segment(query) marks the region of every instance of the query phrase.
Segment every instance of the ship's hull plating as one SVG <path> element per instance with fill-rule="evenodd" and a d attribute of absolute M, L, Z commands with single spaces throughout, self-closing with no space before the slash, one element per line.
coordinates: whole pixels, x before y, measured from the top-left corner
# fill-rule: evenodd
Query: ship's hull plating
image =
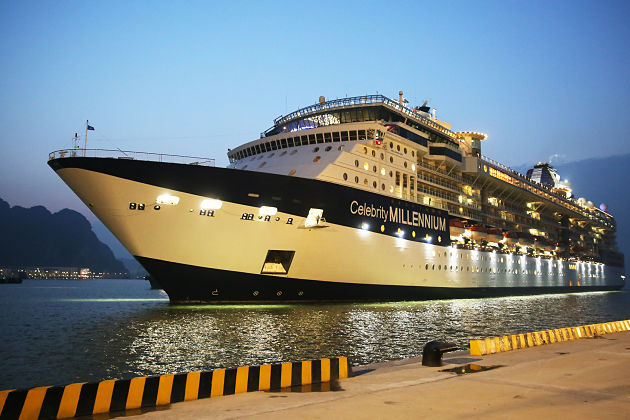
<path fill-rule="evenodd" d="M 613 290 L 623 287 L 623 268 L 592 263 L 563 261 L 449 248 L 448 215 L 444 212 L 382 195 L 316 180 L 230 169 L 104 158 L 63 158 L 50 161 L 50 165 L 163 287 L 173 302 L 225 302 L 405 300 Z M 266 274 L 263 267 L 269 260 L 269 251 L 280 251 L 288 255 L 286 273 Z M 325 222 L 316 227 L 305 227 L 306 216 L 311 208 L 322 209 Z M 210 216 L 201 212 L 200 203 L 207 198 L 220 199 L 223 205 Z M 164 193 L 179 197 L 178 205 L 158 204 L 155 199 Z M 277 213 L 269 217 L 259 213 L 261 206 L 276 207 Z"/>

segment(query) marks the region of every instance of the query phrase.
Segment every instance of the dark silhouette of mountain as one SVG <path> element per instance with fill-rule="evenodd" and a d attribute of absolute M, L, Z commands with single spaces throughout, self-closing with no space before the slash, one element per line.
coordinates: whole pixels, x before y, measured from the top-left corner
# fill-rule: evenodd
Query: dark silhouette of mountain
<path fill-rule="evenodd" d="M 607 204 L 609 213 L 614 216 L 617 224 L 617 241 L 620 249 L 626 256 L 630 254 L 630 153 L 602 158 L 595 158 L 567 163 L 553 164 L 562 178 L 570 181 L 573 193 L 576 198 L 582 197 L 593 202 L 598 208 L 601 203 Z M 533 165 L 513 168 L 523 174 Z"/>
<path fill-rule="evenodd" d="M 2 235 L 2 244 L 0 248 L 0 266 L 17 268 L 28 267 L 68 267 L 89 268 L 94 272 L 124 273 L 128 271 L 123 264 L 115 258 L 109 247 L 98 240 L 86 218 L 76 211 L 65 209 L 53 214 L 41 205 L 27 209 L 19 206 L 12 207 L 0 198 L 0 231 Z"/>

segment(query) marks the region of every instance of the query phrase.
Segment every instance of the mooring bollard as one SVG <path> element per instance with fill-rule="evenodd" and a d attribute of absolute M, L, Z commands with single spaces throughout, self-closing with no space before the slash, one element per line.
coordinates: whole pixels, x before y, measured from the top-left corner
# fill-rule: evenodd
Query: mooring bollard
<path fill-rule="evenodd" d="M 433 367 L 437 367 L 442 366 L 442 359 L 443 353 L 457 350 L 458 348 L 455 344 L 441 341 L 431 341 L 426 344 L 423 349 L 422 365 L 427 366 Z"/>

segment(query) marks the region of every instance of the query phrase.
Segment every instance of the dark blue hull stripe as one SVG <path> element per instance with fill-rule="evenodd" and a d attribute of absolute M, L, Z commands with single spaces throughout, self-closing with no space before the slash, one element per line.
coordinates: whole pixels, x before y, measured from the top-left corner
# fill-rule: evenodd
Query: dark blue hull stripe
<path fill-rule="evenodd" d="M 258 303 L 279 302 L 349 301 L 387 301 L 465 298 L 478 298 L 502 296 L 616 290 L 622 286 L 538 287 L 510 287 L 464 288 L 376 285 L 318 281 L 260 275 L 200 267 L 141 257 L 135 257 L 166 291 L 172 303 L 215 303 L 238 302 Z"/>

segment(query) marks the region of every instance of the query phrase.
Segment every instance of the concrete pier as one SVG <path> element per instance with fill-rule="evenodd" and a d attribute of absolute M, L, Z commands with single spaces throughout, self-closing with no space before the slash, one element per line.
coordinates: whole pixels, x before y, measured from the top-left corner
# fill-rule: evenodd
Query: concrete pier
<path fill-rule="evenodd" d="M 139 417 L 176 419 L 201 418 L 225 419 L 234 418 L 299 418 L 320 419 L 343 418 L 479 418 L 547 418 L 553 414 L 565 418 L 630 418 L 630 331 L 483 356 L 470 356 L 468 352 L 451 353 L 444 356 L 444 367 L 422 367 L 420 358 L 355 368 L 356 377 L 339 381 L 340 390 L 333 392 L 258 392 L 172 404 L 159 410 L 142 413 Z M 460 375 L 442 370 L 465 365 L 471 363 L 484 366 L 501 366 L 496 369 Z"/>

